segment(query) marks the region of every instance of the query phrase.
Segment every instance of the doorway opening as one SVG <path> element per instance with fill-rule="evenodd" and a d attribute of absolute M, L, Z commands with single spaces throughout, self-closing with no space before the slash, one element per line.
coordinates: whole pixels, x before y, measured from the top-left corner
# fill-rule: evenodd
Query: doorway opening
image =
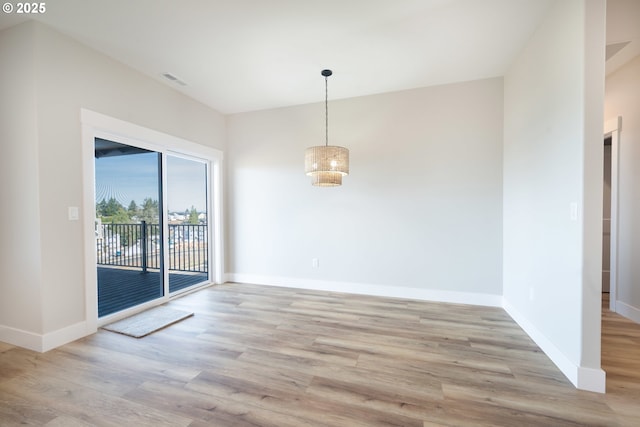
<path fill-rule="evenodd" d="M 610 294 L 611 238 L 611 139 L 611 135 L 605 137 L 604 141 L 603 188 L 603 212 L 602 227 L 603 231 L 602 246 L 602 292 L 606 294 Z"/>
<path fill-rule="evenodd" d="M 602 229 L 603 233 L 602 258 L 603 269 L 602 274 L 602 291 L 609 300 L 609 310 L 616 313 L 617 289 L 617 283 L 618 277 L 617 273 L 618 233 L 618 174 L 619 152 L 619 133 L 621 122 L 621 117 L 605 122 L 603 151 L 604 155 L 603 174 L 603 213 Z"/>

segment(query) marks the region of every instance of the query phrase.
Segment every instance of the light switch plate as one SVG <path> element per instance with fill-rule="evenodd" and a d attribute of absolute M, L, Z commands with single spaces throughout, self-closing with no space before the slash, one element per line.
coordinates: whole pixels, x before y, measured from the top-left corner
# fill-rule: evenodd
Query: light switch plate
<path fill-rule="evenodd" d="M 79 208 L 77 207 L 68 207 L 68 219 L 71 221 L 75 221 L 79 219 Z"/>
<path fill-rule="evenodd" d="M 570 220 L 573 221 L 577 221 L 578 219 L 578 205 L 576 202 L 572 202 L 571 204 L 570 202 Z"/>

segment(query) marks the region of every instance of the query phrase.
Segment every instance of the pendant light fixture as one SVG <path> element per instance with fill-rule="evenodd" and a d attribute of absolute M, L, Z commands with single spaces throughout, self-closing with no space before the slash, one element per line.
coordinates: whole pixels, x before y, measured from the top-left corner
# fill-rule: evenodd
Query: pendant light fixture
<path fill-rule="evenodd" d="M 327 187 L 340 186 L 342 183 L 342 177 L 349 174 L 349 150 L 345 147 L 328 145 L 328 77 L 332 75 L 332 70 L 324 69 L 321 73 L 325 80 L 325 145 L 309 147 L 305 152 L 305 174 L 312 177 L 312 185 L 316 186 Z"/>

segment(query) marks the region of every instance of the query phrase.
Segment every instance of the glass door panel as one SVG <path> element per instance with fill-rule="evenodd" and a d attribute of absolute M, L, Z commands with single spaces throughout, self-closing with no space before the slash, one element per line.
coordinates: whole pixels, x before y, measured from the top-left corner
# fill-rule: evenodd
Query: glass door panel
<path fill-rule="evenodd" d="M 95 157 L 96 233 L 98 292 L 98 316 L 102 317 L 164 296 L 162 244 L 163 240 L 162 216 L 159 209 L 162 204 L 161 177 L 161 157 L 159 153 L 103 139 L 95 138 Z"/>
<path fill-rule="evenodd" d="M 173 293 L 187 289 L 209 280 L 209 224 L 207 208 L 208 191 L 207 186 L 207 164 L 201 161 L 167 154 L 166 167 L 166 187 L 168 218 L 168 262 L 169 292 Z"/>

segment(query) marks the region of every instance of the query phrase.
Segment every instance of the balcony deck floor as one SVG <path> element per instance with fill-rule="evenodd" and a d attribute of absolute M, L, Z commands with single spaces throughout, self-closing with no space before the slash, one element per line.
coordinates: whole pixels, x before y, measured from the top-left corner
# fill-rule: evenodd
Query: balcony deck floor
<path fill-rule="evenodd" d="M 163 288 L 160 274 L 158 270 L 150 270 L 143 272 L 139 269 L 104 267 L 97 267 L 98 281 L 98 316 L 102 317 L 152 300 L 163 296 Z M 206 281 L 207 273 L 169 272 L 169 289 L 172 293 Z"/>

